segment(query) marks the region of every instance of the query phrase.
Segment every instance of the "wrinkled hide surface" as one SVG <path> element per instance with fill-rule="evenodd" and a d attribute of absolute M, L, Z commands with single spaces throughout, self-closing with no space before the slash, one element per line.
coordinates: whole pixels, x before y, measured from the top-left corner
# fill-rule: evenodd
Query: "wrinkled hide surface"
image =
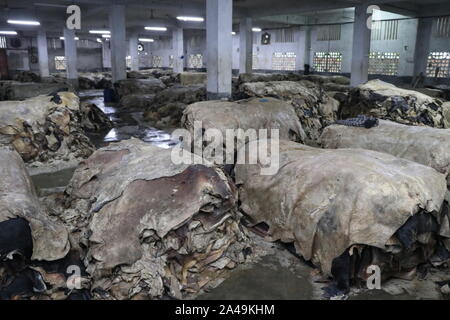
<path fill-rule="evenodd" d="M 111 88 L 112 86 L 112 77 L 110 73 L 103 72 L 103 73 L 99 72 L 99 73 L 88 72 L 86 73 L 79 73 L 78 83 L 79 87 L 79 89 L 89 90 L 90 89 L 102 89 Z"/>
<path fill-rule="evenodd" d="M 7 147 L 0 147 L 0 160 L 1 164 L 0 169 L 0 223 L 15 218 L 24 218 L 30 225 L 33 243 L 33 251 L 31 259 L 38 260 L 54 261 L 63 258 L 67 253 L 70 248 L 68 237 L 68 233 L 65 227 L 59 223 L 50 220 L 47 213 L 40 203 L 38 199 L 28 173 L 22 160 L 17 152 Z"/>
<path fill-rule="evenodd" d="M 348 101 L 341 106 L 339 113 L 340 119 L 345 119 L 354 117 L 360 114 L 370 115 L 382 119 L 391 120 L 399 123 L 411 125 L 425 125 L 438 128 L 446 128 L 443 112 L 442 101 L 412 90 L 401 89 L 391 84 L 378 80 L 372 80 L 353 89 L 350 93 Z"/>
<path fill-rule="evenodd" d="M 114 85 L 118 98 L 121 99 L 125 96 L 132 94 L 154 94 L 166 88 L 165 84 L 161 80 L 154 78 L 149 78 L 147 79 L 128 79 L 117 81 Z"/>
<path fill-rule="evenodd" d="M 151 105 L 149 105 L 144 115 L 146 119 L 158 125 L 167 126 L 179 127 L 183 113 L 188 104 L 206 100 L 206 87 L 199 85 L 185 86 L 175 85 L 165 89 L 155 95 Z"/>
<path fill-rule="evenodd" d="M 22 71 L 17 73 L 13 76 L 13 80 L 15 81 L 22 82 L 39 82 L 41 81 L 41 77 L 37 74 L 33 72 L 29 71 Z"/>
<path fill-rule="evenodd" d="M 82 116 L 81 125 L 84 130 L 93 132 L 110 130 L 113 126 L 112 122 L 104 112 L 94 104 L 87 102 L 80 102 L 80 109 Z"/>
<path fill-rule="evenodd" d="M 245 83 L 241 85 L 241 89 L 247 96 L 256 97 L 274 97 L 291 103 L 295 110 L 305 132 L 307 136 L 308 142 L 316 143 L 319 138 L 323 128 L 327 125 L 334 122 L 337 118 L 337 114 L 339 103 L 334 99 L 329 96 L 317 85 L 308 81 L 295 82 L 291 81 L 274 81 L 272 82 L 261 82 Z"/>
<path fill-rule="evenodd" d="M 55 83 L 41 82 L 37 83 L 33 82 L 27 82 L 5 81 L 0 81 L 0 101 L 19 101 L 24 100 L 35 97 L 41 95 L 47 95 L 51 93 L 59 90 L 63 88 L 73 91 L 73 88 L 62 80 L 64 83 Z"/>
<path fill-rule="evenodd" d="M 378 248 L 385 252 L 402 252 L 401 246 L 394 235 L 412 215 L 426 212 L 435 216 L 438 221 L 446 189 L 445 177 L 431 168 L 386 154 L 360 149 L 349 149 L 327 150 L 309 147 L 289 141 L 280 141 L 280 161 L 278 173 L 272 176 L 260 175 L 260 165 L 237 165 L 235 169 L 236 183 L 240 191 L 241 210 L 250 217 L 254 225 L 264 222 L 269 226 L 268 233 L 271 240 L 281 240 L 285 242 L 294 242 L 297 252 L 315 264 L 326 274 L 331 275 L 333 260 L 352 247 L 368 246 Z M 252 142 L 248 152 L 256 152 L 256 143 Z M 431 247 L 434 243 L 429 239 L 424 242 Z M 425 252 L 424 256 L 429 257 L 430 252 Z"/>
<path fill-rule="evenodd" d="M 77 169 L 67 191 L 70 208 L 64 218 L 75 234 L 80 230 L 84 230 L 78 237 L 79 241 L 86 244 L 88 249 L 85 262 L 94 282 L 92 288 L 99 298 L 129 299 L 138 296 L 149 298 L 159 298 L 166 296 L 181 298 L 191 293 L 195 293 L 227 268 L 233 268 L 238 263 L 243 261 L 242 251 L 246 246 L 245 237 L 237 224 L 235 206 L 237 199 L 234 186 L 220 170 L 202 165 L 174 165 L 171 160 L 171 150 L 157 148 L 134 138 L 98 150 Z"/>
<path fill-rule="evenodd" d="M 206 84 L 207 78 L 207 73 L 205 72 L 183 72 L 179 74 L 179 80 L 181 85 L 185 86 L 198 85 L 202 85 Z"/>
<path fill-rule="evenodd" d="M 286 140 L 303 141 L 306 136 L 292 106 L 284 101 L 272 98 L 253 98 L 246 100 L 241 100 L 236 102 L 216 101 L 208 101 L 190 104 L 184 112 L 182 120 L 182 125 L 191 132 L 194 139 L 202 139 L 201 134 L 194 137 L 194 122 L 200 121 L 203 127 L 196 130 L 202 129 L 206 130 L 211 129 L 216 129 L 221 132 L 225 144 L 226 132 L 228 130 L 242 129 L 245 131 L 249 129 L 267 129 L 270 136 L 270 129 L 279 129 L 279 137 Z M 239 148 L 242 141 L 238 140 L 238 144 L 237 148 Z"/>
<path fill-rule="evenodd" d="M 378 126 L 369 129 L 336 125 L 329 126 L 324 130 L 321 140 L 323 147 L 332 149 L 343 148 L 358 148 L 372 150 L 386 153 L 431 167 L 435 169 L 446 176 L 450 175 L 450 130 L 446 130 L 427 127 L 409 126 L 396 123 L 384 120 L 380 120 Z"/>
<path fill-rule="evenodd" d="M 52 96 L 40 96 L 23 101 L 6 101 L 0 103 L 0 144 L 5 145 L 12 145 L 19 153 L 26 162 L 40 161 L 45 162 L 51 159 L 58 159 L 65 160 L 70 157 L 79 158 L 85 158 L 92 153 L 93 147 L 81 128 L 81 115 L 78 97 L 71 92 L 61 92 Z"/>

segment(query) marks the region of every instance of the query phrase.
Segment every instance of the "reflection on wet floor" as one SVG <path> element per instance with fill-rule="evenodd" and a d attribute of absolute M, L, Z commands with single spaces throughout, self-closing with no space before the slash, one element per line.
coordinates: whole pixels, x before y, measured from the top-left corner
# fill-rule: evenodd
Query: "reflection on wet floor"
<path fill-rule="evenodd" d="M 88 134 L 96 147 L 101 147 L 110 142 L 116 142 L 129 139 L 132 137 L 137 138 L 162 148 L 170 148 L 176 145 L 179 141 L 171 139 L 171 135 L 166 131 L 154 128 L 144 121 L 142 110 L 124 109 L 120 108 L 117 104 L 111 103 L 104 103 L 103 94 L 103 90 L 87 90 L 79 92 L 79 95 L 83 101 L 95 104 L 101 110 L 106 114 L 115 126 L 109 132 L 100 134 L 96 133 Z"/>
<path fill-rule="evenodd" d="M 218 287 L 199 297 L 202 300 L 307 300 L 312 298 L 312 286 L 308 279 L 308 270 L 305 266 L 304 275 L 296 274 L 286 266 L 280 263 L 276 255 L 271 255 L 263 258 L 257 263 L 249 269 L 236 271 Z"/>

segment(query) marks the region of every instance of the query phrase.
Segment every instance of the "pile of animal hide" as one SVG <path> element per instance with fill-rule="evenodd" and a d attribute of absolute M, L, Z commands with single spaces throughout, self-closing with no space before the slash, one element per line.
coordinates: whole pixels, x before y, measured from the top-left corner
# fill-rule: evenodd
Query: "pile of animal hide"
<path fill-rule="evenodd" d="M 153 105 L 154 97 L 155 99 L 155 94 L 131 94 L 124 96 L 120 99 L 119 104 L 122 107 L 128 110 L 138 109 L 139 110 L 144 110 L 151 107 Z"/>
<path fill-rule="evenodd" d="M 259 82 L 245 83 L 241 85 L 241 90 L 246 96 L 257 97 L 273 97 L 287 101 L 293 105 L 307 137 L 307 144 L 315 144 L 319 138 L 324 127 L 336 121 L 339 104 L 336 100 L 332 98 L 319 86 L 311 82 L 307 81 L 291 82 L 293 81 L 275 81 L 271 82 Z"/>
<path fill-rule="evenodd" d="M 171 70 L 164 69 L 160 69 L 156 68 L 157 69 L 149 69 L 141 70 L 138 72 L 129 72 L 128 74 L 128 78 L 134 78 L 132 77 L 141 78 L 146 78 L 153 77 L 159 79 L 167 86 L 169 86 L 180 82 L 180 75 L 179 73 L 175 73 Z"/>
<path fill-rule="evenodd" d="M 95 299 L 147 299 L 169 297 L 184 298 L 197 292 L 215 278 L 245 260 L 247 237 L 240 228 L 236 211 L 237 196 L 234 185 L 224 173 L 217 168 L 204 165 L 175 164 L 171 159 L 171 150 L 158 148 L 134 138 L 98 150 L 77 169 L 67 189 L 66 203 L 69 208 L 61 217 L 71 229 L 72 235 L 86 250 L 85 264 L 93 282 L 92 291 Z"/>
<path fill-rule="evenodd" d="M 104 73 L 81 73 L 79 74 L 78 83 L 79 88 L 82 89 L 86 90 L 93 89 L 102 89 L 111 88 L 112 86 L 112 78 L 110 73 L 102 72 Z"/>
<path fill-rule="evenodd" d="M 450 101 L 450 87 L 449 85 L 441 84 L 439 85 L 435 85 L 429 86 L 430 89 L 435 90 L 440 92 L 439 96 L 443 99 L 449 101 Z"/>
<path fill-rule="evenodd" d="M 22 71 L 17 73 L 13 76 L 13 80 L 15 81 L 22 82 L 39 82 L 41 81 L 41 77 L 37 74 L 33 72 L 29 71 Z"/>
<path fill-rule="evenodd" d="M 238 81 L 239 84 L 247 83 L 252 82 L 262 82 L 285 81 L 296 81 L 301 80 L 302 75 L 295 73 L 241 73 L 243 74 L 239 74 Z"/>
<path fill-rule="evenodd" d="M 5 101 L 0 103 L 0 144 L 13 146 L 26 162 L 46 162 L 50 160 L 67 160 L 88 157 L 93 151 L 93 147 L 83 131 L 81 125 L 81 115 L 78 96 L 70 92 L 59 92 L 49 96 L 39 96 L 23 101 Z"/>
<path fill-rule="evenodd" d="M 94 104 L 89 102 L 80 102 L 81 123 L 81 127 L 86 131 L 93 132 L 97 132 L 101 131 L 101 132 L 109 130 L 113 127 L 113 123 L 103 111 Z"/>
<path fill-rule="evenodd" d="M 0 299 L 65 299 L 76 292 L 68 289 L 67 282 L 67 265 L 76 265 L 75 260 L 67 259 L 71 248 L 68 231 L 60 222 L 49 216 L 47 211 L 40 203 L 35 192 L 34 187 L 22 160 L 15 150 L 5 147 L 0 147 L 0 174 L 1 178 L 0 183 Z"/>
<path fill-rule="evenodd" d="M 380 120 L 379 125 L 370 129 L 337 125 L 332 125 L 326 128 L 323 133 L 321 139 L 321 143 L 324 148 L 358 148 L 372 150 L 387 153 L 397 157 L 407 159 L 433 168 L 448 177 L 448 184 L 450 188 L 450 130 L 446 130 L 419 126 L 408 126 L 385 120 Z"/>
<path fill-rule="evenodd" d="M 189 86 L 175 85 L 157 93 L 154 98 L 151 105 L 149 105 L 145 114 L 145 118 L 159 126 L 179 127 L 183 112 L 188 105 L 197 102 L 206 100 L 206 87 L 197 85 Z"/>
<path fill-rule="evenodd" d="M 313 75 L 304 75 L 300 76 L 301 81 L 302 80 L 307 80 L 318 84 L 322 84 L 333 83 L 333 84 L 346 86 L 350 85 L 350 79 L 344 76 L 340 76 L 338 75 L 334 76 L 330 76 L 311 74 Z"/>
<path fill-rule="evenodd" d="M 150 78 L 146 79 L 129 79 L 121 80 L 117 81 L 114 85 L 118 98 L 121 99 L 127 95 L 136 94 L 154 94 L 166 88 L 165 84 L 161 80 L 154 78 Z"/>
<path fill-rule="evenodd" d="M 183 72 L 178 75 L 178 76 L 180 84 L 183 86 L 202 85 L 206 84 L 207 78 L 207 73 L 205 72 Z"/>
<path fill-rule="evenodd" d="M 3 81 L 0 81 L 0 101 L 16 101 L 23 100 L 41 95 L 47 95 L 51 93 L 59 91 L 68 90 L 73 91 L 73 88 L 69 85 L 65 83 L 47 82 L 42 82 L 38 83 L 30 82 Z"/>
<path fill-rule="evenodd" d="M 367 280 L 366 268 L 371 265 L 379 265 L 383 279 L 393 275 L 411 271 L 418 265 L 432 258 L 443 239 L 448 239 L 449 224 L 448 211 L 443 204 L 446 187 L 445 176 L 430 167 L 382 153 L 359 149 L 340 149 L 334 150 L 314 148 L 288 141 L 280 141 L 279 158 L 279 171 L 274 175 L 261 175 L 262 164 L 248 165 L 236 164 L 235 173 L 241 204 L 240 210 L 249 217 L 249 224 L 273 241 L 278 240 L 288 243 L 293 243 L 298 254 L 311 261 L 326 275 L 333 275 L 337 281 L 339 290 L 348 290 L 351 280 Z M 257 153 L 261 141 L 252 141 L 247 147 L 246 153 Z"/>
<path fill-rule="evenodd" d="M 250 99 L 233 102 L 223 101 L 210 101 L 200 102 L 189 105 L 183 113 L 182 121 L 182 126 L 190 131 L 193 140 L 190 145 L 185 140 L 185 147 L 189 149 L 194 145 L 203 145 L 202 140 L 209 129 L 220 131 L 223 138 L 223 143 L 227 150 L 237 150 L 249 140 L 260 138 L 270 138 L 272 133 L 271 129 L 279 129 L 279 139 L 284 139 L 301 142 L 305 140 L 305 134 L 293 108 L 290 104 L 278 99 L 270 98 L 250 98 Z M 227 136 L 227 129 L 236 135 L 237 141 Z M 250 129 L 256 130 L 256 136 L 244 134 Z M 226 144 L 229 142 L 233 142 L 233 148 Z M 241 129 L 241 135 L 236 130 Z M 261 130 L 267 129 L 267 132 L 261 132 Z M 264 136 L 260 136 L 261 133 L 268 135 Z M 195 126 L 197 122 L 201 127 Z"/>
<path fill-rule="evenodd" d="M 443 111 L 444 123 L 444 128 L 450 128 L 450 102 L 444 102 L 442 106 Z"/>
<path fill-rule="evenodd" d="M 391 84 L 378 80 L 374 80 L 359 86 L 351 91 L 347 102 L 341 105 L 339 112 L 339 118 L 344 119 L 354 117 L 360 114 L 373 116 L 382 119 L 391 120 L 400 123 L 410 125 L 425 125 L 438 128 L 445 128 L 442 101 L 412 90 L 401 89 Z"/>

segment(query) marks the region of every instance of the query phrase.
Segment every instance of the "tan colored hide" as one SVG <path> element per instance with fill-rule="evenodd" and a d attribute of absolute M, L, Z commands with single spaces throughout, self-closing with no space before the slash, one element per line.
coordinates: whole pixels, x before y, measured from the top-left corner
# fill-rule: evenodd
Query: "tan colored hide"
<path fill-rule="evenodd" d="M 98 150 L 77 169 L 67 191 L 72 214 L 66 216 L 67 224 L 72 225 L 75 234 L 79 228 L 86 230 L 79 237 L 80 241 L 88 244 L 86 263 L 94 281 L 93 288 L 100 288 L 108 292 L 108 296 L 100 298 L 130 299 L 141 293 L 148 298 L 160 298 L 165 295 L 181 298 L 191 293 L 195 293 L 225 270 L 243 261 L 242 251 L 246 245 L 246 240 L 237 223 L 235 208 L 237 197 L 235 187 L 219 169 L 200 165 L 174 165 L 171 160 L 171 150 L 158 148 L 135 139 L 131 139 Z"/>
<path fill-rule="evenodd" d="M 292 106 L 284 101 L 272 98 L 253 98 L 246 100 L 241 100 L 236 102 L 218 101 L 208 101 L 191 104 L 186 109 L 183 114 L 182 125 L 193 134 L 194 130 L 194 122 L 199 120 L 202 124 L 202 129 L 217 129 L 221 132 L 225 143 L 226 131 L 229 130 L 243 129 L 245 131 L 249 129 L 267 129 L 270 136 L 270 129 L 279 129 L 279 137 L 282 139 L 298 141 L 304 141 L 305 134 Z M 238 140 L 238 144 L 243 142 Z"/>
<path fill-rule="evenodd" d="M 259 82 L 245 83 L 241 85 L 241 89 L 247 96 L 254 97 L 274 97 L 289 102 L 293 106 L 306 134 L 308 144 L 316 144 L 324 127 L 336 121 L 339 104 L 338 101 L 331 97 L 319 86 L 309 81 L 302 81 L 298 82 L 288 81 L 273 81 L 271 82 Z"/>
<path fill-rule="evenodd" d="M 20 217 L 28 221 L 32 232 L 33 244 L 33 251 L 32 260 L 39 260 L 54 261 L 65 257 L 70 248 L 68 233 L 65 227 L 61 224 L 51 220 L 45 210 L 41 205 L 35 192 L 34 187 L 23 162 L 18 153 L 10 148 L 4 147 L 0 147 L 0 186 L 0 223 L 13 218 Z"/>
<path fill-rule="evenodd" d="M 26 162 L 40 161 L 45 162 L 51 159 L 65 160 L 70 157 L 79 158 L 86 158 L 92 153 L 93 147 L 81 128 L 81 121 L 82 115 L 80 110 L 78 97 L 70 92 L 60 92 L 54 96 L 60 103 L 53 102 L 53 96 L 40 96 L 22 101 L 8 101 L 0 102 L 0 145 L 12 145 L 19 153 Z"/>
<path fill-rule="evenodd" d="M 339 117 L 342 119 L 352 118 L 360 114 L 370 115 L 381 119 L 390 120 L 403 124 L 414 125 L 425 125 L 438 128 L 446 128 L 447 125 L 444 118 L 444 112 L 442 106 L 442 101 L 431 97 L 416 91 L 399 88 L 391 84 L 378 80 L 373 80 L 355 88 L 350 92 L 348 101 L 340 106 Z"/>
<path fill-rule="evenodd" d="M 422 210 L 437 215 L 441 208 L 446 190 L 445 177 L 431 168 L 386 154 L 360 149 L 349 149 L 327 150 L 309 147 L 289 141 L 280 141 L 280 168 L 277 174 L 270 176 L 260 175 L 260 165 L 237 165 L 235 169 L 236 183 L 240 189 L 241 210 L 251 218 L 255 225 L 264 221 L 269 227 L 269 235 L 272 240 L 280 239 L 284 242 L 294 242 L 296 249 L 305 259 L 310 260 L 326 274 L 331 274 L 332 261 L 353 245 L 364 245 L 389 250 L 388 245 L 398 243 L 393 236 L 400 227 L 413 215 Z M 256 152 L 254 143 L 250 143 L 250 152 Z"/>
<path fill-rule="evenodd" d="M 431 167 L 448 177 L 450 173 L 450 130 L 437 129 L 428 127 L 409 126 L 396 123 L 390 121 L 380 120 L 379 126 L 368 129 L 357 127 L 353 127 L 338 125 L 333 125 L 325 128 L 321 138 L 321 142 L 324 148 L 329 148 L 333 149 L 342 148 L 358 148 L 372 150 L 386 153 Z"/>

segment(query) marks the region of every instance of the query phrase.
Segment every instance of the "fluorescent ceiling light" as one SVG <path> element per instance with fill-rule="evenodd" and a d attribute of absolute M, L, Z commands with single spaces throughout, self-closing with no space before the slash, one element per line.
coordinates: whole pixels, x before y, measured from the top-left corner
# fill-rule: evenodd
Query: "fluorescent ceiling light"
<path fill-rule="evenodd" d="M 154 42 L 154 39 L 148 38 L 139 38 L 138 40 L 142 42 Z"/>
<path fill-rule="evenodd" d="M 36 21 L 26 20 L 7 20 L 8 23 L 11 24 L 29 25 L 40 25 L 40 22 Z"/>
<path fill-rule="evenodd" d="M 165 27 L 145 27 L 145 30 L 158 31 L 167 31 L 167 28 Z"/>
<path fill-rule="evenodd" d="M 110 31 L 106 30 L 90 30 L 89 33 L 94 34 L 110 34 Z"/>
<path fill-rule="evenodd" d="M 62 40 L 66 39 L 63 37 L 58 38 L 61 40 Z M 74 37 L 75 40 L 79 40 L 79 37 Z"/>
<path fill-rule="evenodd" d="M 178 16 L 177 19 L 183 21 L 199 22 L 203 22 L 204 20 L 204 18 L 202 17 L 194 17 L 182 16 Z"/>
<path fill-rule="evenodd" d="M 231 33 L 232 35 L 236 35 L 236 32 L 232 31 Z"/>
<path fill-rule="evenodd" d="M 109 38 L 112 36 L 108 34 L 102 34 L 102 37 L 105 38 Z"/>
<path fill-rule="evenodd" d="M 260 28 L 255 27 L 251 29 L 253 30 L 251 31 L 256 32 L 260 32 L 263 30 Z"/>
<path fill-rule="evenodd" d="M 0 34 L 5 35 L 17 35 L 17 32 L 15 31 L 0 31 Z"/>

